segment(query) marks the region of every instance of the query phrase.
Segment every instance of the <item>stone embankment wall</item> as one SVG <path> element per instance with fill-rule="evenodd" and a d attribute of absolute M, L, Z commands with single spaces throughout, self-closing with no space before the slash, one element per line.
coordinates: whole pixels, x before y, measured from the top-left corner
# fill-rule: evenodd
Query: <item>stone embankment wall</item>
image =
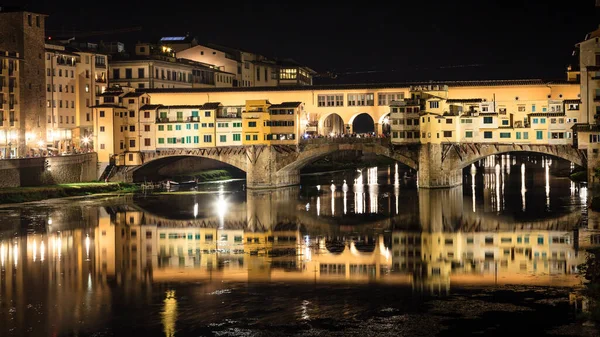
<path fill-rule="evenodd" d="M 26 187 L 69 183 L 84 182 L 96 180 L 98 176 L 98 165 L 96 152 L 76 155 L 49 157 L 13 159 L 0 160 L 0 188 L 15 187 Z"/>

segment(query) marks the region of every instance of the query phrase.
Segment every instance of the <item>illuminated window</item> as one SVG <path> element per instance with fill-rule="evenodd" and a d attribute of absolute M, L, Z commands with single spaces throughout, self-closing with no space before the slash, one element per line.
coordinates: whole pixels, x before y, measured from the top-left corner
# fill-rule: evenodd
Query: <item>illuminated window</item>
<path fill-rule="evenodd" d="M 283 68 L 282 70 L 281 68 L 279 75 L 280 75 L 280 79 L 287 80 L 295 80 L 297 77 L 297 69 L 293 68 Z"/>

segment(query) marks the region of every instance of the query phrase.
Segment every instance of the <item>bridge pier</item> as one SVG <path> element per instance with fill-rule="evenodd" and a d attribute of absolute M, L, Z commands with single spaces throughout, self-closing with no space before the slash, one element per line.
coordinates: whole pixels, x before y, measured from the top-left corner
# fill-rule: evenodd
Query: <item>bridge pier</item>
<path fill-rule="evenodd" d="M 419 152 L 418 177 L 418 184 L 419 188 L 447 188 L 462 185 L 462 169 L 453 168 L 442 160 L 443 148 L 441 144 L 421 144 Z"/>

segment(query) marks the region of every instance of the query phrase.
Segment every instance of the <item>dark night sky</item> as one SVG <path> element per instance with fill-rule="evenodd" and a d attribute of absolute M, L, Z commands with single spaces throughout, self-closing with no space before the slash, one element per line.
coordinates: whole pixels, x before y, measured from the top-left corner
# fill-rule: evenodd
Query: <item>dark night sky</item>
<path fill-rule="evenodd" d="M 24 5 L 50 15 L 47 26 L 48 33 L 55 36 L 64 33 L 95 30 L 102 31 L 141 26 L 141 32 L 95 37 L 110 41 L 119 40 L 124 42 L 155 41 L 161 36 L 182 35 L 188 32 L 201 40 L 261 53 L 267 56 L 290 57 L 320 72 L 333 71 L 341 73 L 336 82 L 353 82 L 386 81 L 495 79 L 528 78 L 562 79 L 574 45 L 600 24 L 600 13 L 593 0 L 575 0 L 558 5 L 556 1 L 418 1 L 411 5 L 401 5 L 405 1 L 397 1 L 392 4 L 381 2 L 344 2 L 340 3 L 279 1 L 258 3 L 227 1 L 175 1 L 173 7 L 157 6 L 149 2 L 103 0 L 83 2 L 87 7 L 78 7 L 82 2 L 73 0 L 49 1 L 10 0 L 3 5 Z"/>

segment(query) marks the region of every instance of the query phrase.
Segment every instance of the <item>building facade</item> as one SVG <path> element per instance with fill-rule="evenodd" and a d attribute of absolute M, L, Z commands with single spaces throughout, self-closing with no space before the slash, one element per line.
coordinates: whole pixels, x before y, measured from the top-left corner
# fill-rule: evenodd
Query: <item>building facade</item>
<path fill-rule="evenodd" d="M 212 65 L 224 71 L 235 75 L 232 87 L 266 87 L 288 85 L 312 85 L 312 78 L 315 74 L 315 71 L 290 59 L 270 59 L 261 55 L 226 47 L 213 44 L 197 44 L 187 48 L 183 48 L 179 47 L 177 54 L 179 58 L 187 59 Z M 171 37 L 172 40 L 177 37 Z"/>
<path fill-rule="evenodd" d="M 536 96 L 526 92 L 511 97 L 496 89 L 492 95 L 492 100 L 486 97 L 450 98 L 448 86 L 416 86 L 410 88 L 410 100 L 394 102 L 390 109 L 391 137 L 394 143 L 441 143 L 446 142 L 459 143 L 503 143 L 526 144 L 573 144 L 573 126 L 581 121 L 577 85 L 558 85 L 545 96 L 541 93 Z M 485 90 L 480 90 L 479 95 L 484 94 Z"/>
<path fill-rule="evenodd" d="M 16 85 L 19 78 L 19 72 L 22 67 L 22 61 L 18 53 L 12 52 L 0 51 L 0 158 L 13 158 L 18 156 L 19 150 L 19 145 L 16 141 L 20 135 L 20 129 L 17 121 L 20 115 L 20 105 L 16 103 L 20 96 L 19 93 L 20 88 Z"/>
<path fill-rule="evenodd" d="M 18 78 L 12 78 L 13 87 L 19 88 L 12 96 L 12 104 L 9 96 L 8 100 L 9 108 L 8 114 L 10 115 L 10 106 L 13 106 L 14 117 L 13 122 L 16 128 L 14 138 L 8 142 L 12 143 L 10 152 L 16 151 L 14 155 L 20 157 L 33 154 L 38 147 L 38 141 L 46 136 L 45 79 L 44 73 L 45 67 L 44 61 L 45 49 L 45 23 L 46 15 L 5 7 L 0 8 L 0 50 L 18 53 L 19 57 L 22 61 L 22 67 L 19 67 Z M 10 88 L 11 80 L 8 76 L 6 80 Z"/>
<path fill-rule="evenodd" d="M 76 150 L 93 149 L 93 115 L 90 108 L 98 102 L 97 96 L 105 91 L 108 85 L 107 74 L 107 56 L 97 52 L 95 46 L 90 46 L 86 48 L 75 49 L 65 43 L 46 43 L 46 85 L 47 133 L 46 138 L 48 145 L 51 149 L 60 153 Z"/>
<path fill-rule="evenodd" d="M 144 43 L 136 44 L 134 55 L 130 56 L 124 53 L 112 54 L 109 63 L 109 75 L 111 84 L 136 88 L 192 88 L 215 87 L 232 87 L 234 79 L 234 75 L 221 70 L 211 65 L 184 59 L 178 59 L 176 54 L 169 47 Z"/>
<path fill-rule="evenodd" d="M 437 85 L 385 85 L 301 87 L 261 90 L 251 88 L 213 89 L 173 89 L 136 91 L 145 95 L 145 102 L 151 109 L 142 112 L 148 117 L 145 125 L 137 124 L 135 130 L 149 130 L 147 135 L 141 135 L 145 145 L 143 151 L 172 148 L 200 148 L 245 145 L 297 145 L 302 138 L 319 136 L 361 136 L 354 132 L 356 116 L 368 114 L 373 121 L 371 127 L 374 132 L 391 138 L 393 143 L 431 143 L 438 144 L 450 142 L 537 144 L 573 144 L 578 136 L 572 127 L 581 121 L 579 103 L 579 85 L 567 82 L 551 83 L 538 80 L 519 81 L 486 81 L 441 83 Z M 118 146 L 113 154 L 122 154 L 125 159 L 121 164 L 138 166 L 141 162 L 141 156 L 131 156 Z M 112 142 L 118 145 L 121 139 L 114 138 Z M 109 146 L 98 151 L 116 148 Z"/>

